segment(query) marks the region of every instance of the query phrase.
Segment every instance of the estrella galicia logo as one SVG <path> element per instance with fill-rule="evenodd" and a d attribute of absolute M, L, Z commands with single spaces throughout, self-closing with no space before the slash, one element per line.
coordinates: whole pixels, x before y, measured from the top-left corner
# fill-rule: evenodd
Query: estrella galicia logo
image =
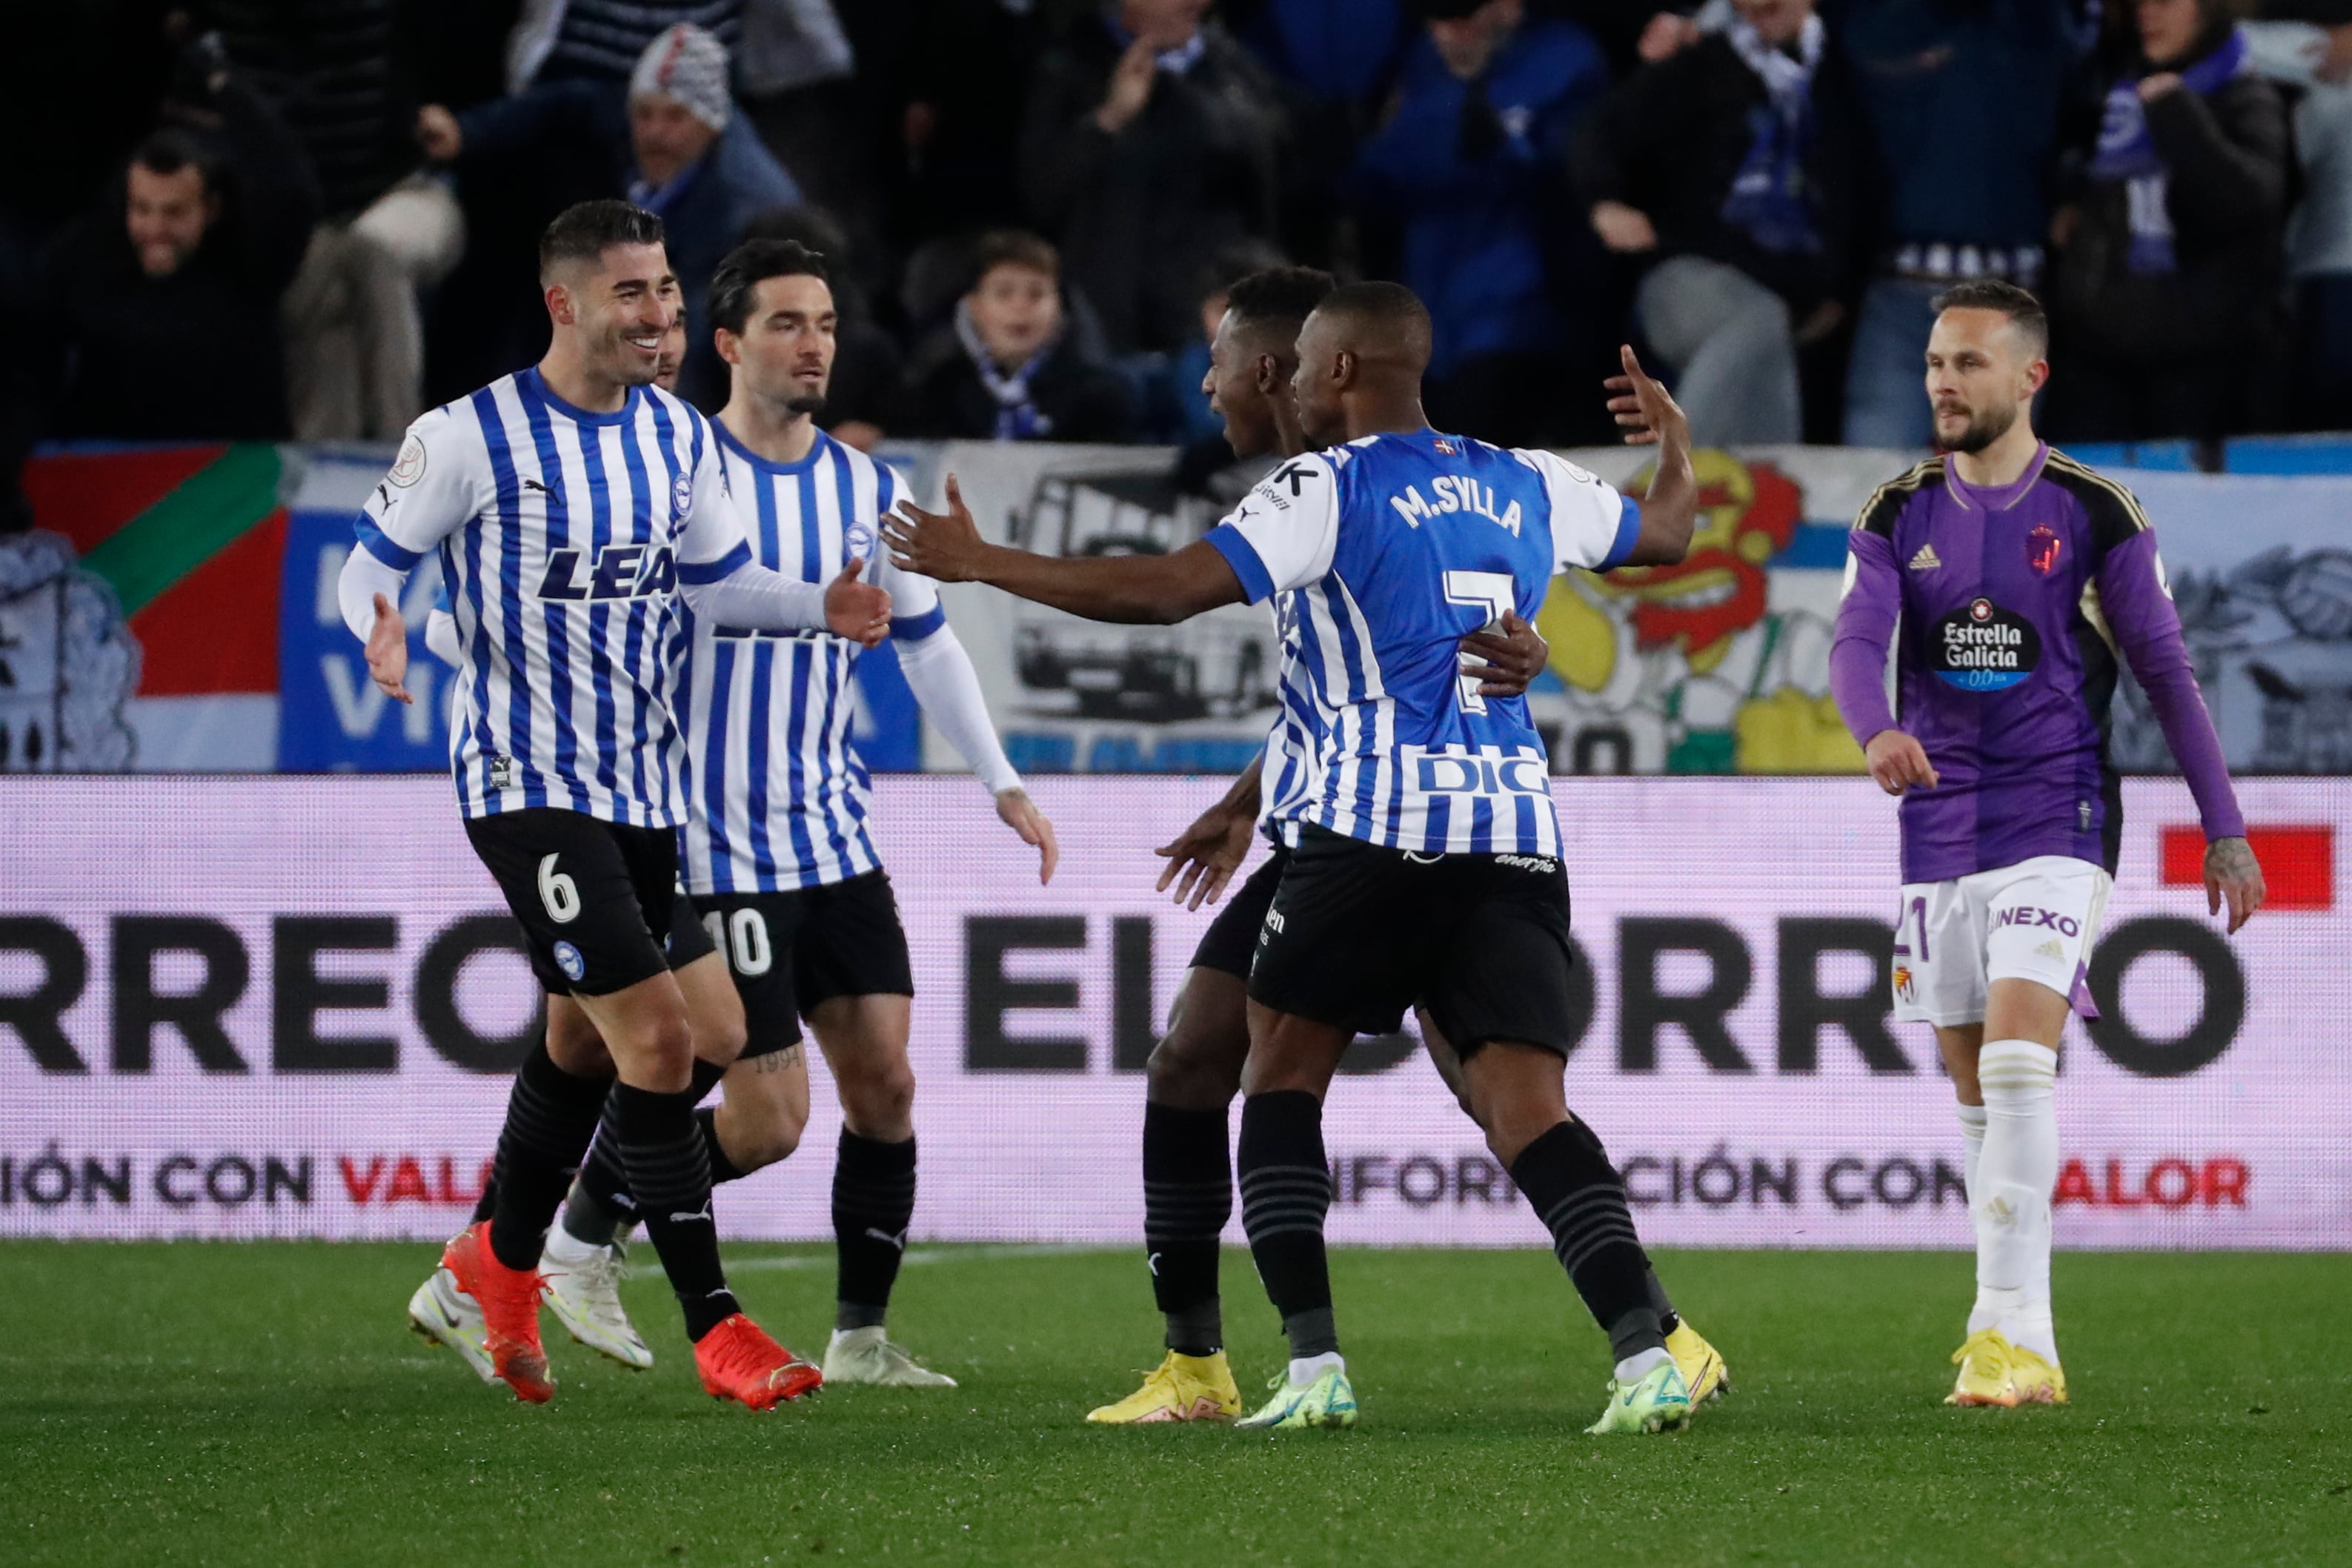
<path fill-rule="evenodd" d="M 1936 628 L 1936 643 L 1930 651 L 1931 666 L 1941 679 L 1962 689 L 1981 692 L 2007 689 L 2022 682 L 2037 668 L 2042 650 L 2039 635 L 2029 622 L 1980 596 L 1943 617 Z"/>
<path fill-rule="evenodd" d="M 585 971 L 584 958 L 578 948 L 568 941 L 560 940 L 554 944 L 553 952 L 559 965 L 567 978 L 576 983 L 583 978 Z"/>

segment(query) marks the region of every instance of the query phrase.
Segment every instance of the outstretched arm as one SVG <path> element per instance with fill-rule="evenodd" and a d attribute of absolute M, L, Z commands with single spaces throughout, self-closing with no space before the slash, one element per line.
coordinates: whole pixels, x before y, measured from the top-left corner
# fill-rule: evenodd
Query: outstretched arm
<path fill-rule="evenodd" d="M 1621 345 L 1622 374 L 1604 383 L 1612 395 L 1608 405 L 1628 445 L 1656 445 L 1660 449 L 1651 482 L 1641 507 L 1640 531 L 1630 553 L 1618 565 L 1678 564 L 1686 556 L 1695 527 L 1699 490 L 1691 458 L 1688 420 L 1664 385 L 1646 374 L 1630 345 Z"/>
<path fill-rule="evenodd" d="M 2227 902 L 2230 931 L 2235 933 L 2260 907 L 2267 894 L 2263 878 L 2245 837 L 2245 826 L 2217 734 L 2198 687 L 2151 530 L 2143 528 L 2107 550 L 2097 573 L 2101 609 L 2127 664 L 2145 693 L 2197 803 L 2209 846 L 2204 867 L 2210 912 L 2218 913 Z"/>
<path fill-rule="evenodd" d="M 1171 842 L 1154 851 L 1168 861 L 1156 884 L 1157 890 L 1167 891 L 1171 881 L 1177 882 L 1173 900 L 1192 910 L 1215 902 L 1247 855 L 1262 798 L 1262 774 L 1265 753 L 1262 752 L 1237 777 L 1225 794 Z"/>
<path fill-rule="evenodd" d="M 982 538 L 952 474 L 946 479 L 947 511 L 934 514 L 903 500 L 883 525 L 893 565 L 944 582 L 977 582 L 1086 618 L 1118 624 L 1173 625 L 1223 605 L 1245 602 L 1243 584 L 1223 555 L 1202 541 L 1171 554 L 1084 558 L 1048 557 L 991 543 Z"/>
<path fill-rule="evenodd" d="M 1040 852 L 1040 881 L 1049 882 L 1058 860 L 1058 847 L 1051 822 L 1028 796 L 1019 775 L 1007 758 L 992 725 L 978 678 L 967 651 L 942 618 L 919 637 L 900 629 L 896 638 L 900 669 L 923 710 L 964 759 L 996 802 L 1000 818 Z"/>

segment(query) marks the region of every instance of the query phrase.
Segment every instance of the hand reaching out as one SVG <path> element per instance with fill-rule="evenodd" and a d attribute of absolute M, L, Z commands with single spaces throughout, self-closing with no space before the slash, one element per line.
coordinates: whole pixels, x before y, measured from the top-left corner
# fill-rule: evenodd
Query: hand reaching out
<path fill-rule="evenodd" d="M 1255 815 L 1234 811 L 1226 801 L 1221 801 L 1201 816 L 1171 843 L 1153 851 L 1168 859 L 1155 888 L 1165 892 L 1176 881 L 1174 901 L 1192 910 L 1216 901 L 1247 855 L 1255 829 Z"/>
<path fill-rule="evenodd" d="M 1058 845 L 1052 824 L 1024 789 L 1016 787 L 999 792 L 995 797 L 999 818 L 1014 830 L 1024 842 L 1040 849 L 1040 884 L 1049 883 L 1058 864 Z"/>
<path fill-rule="evenodd" d="M 945 583 L 978 580 L 981 563 L 992 547 L 982 537 L 971 511 L 962 499 L 956 476 L 950 474 L 945 480 L 946 512 L 928 512 L 909 500 L 901 500 L 897 510 L 883 520 L 883 532 L 895 566 Z"/>
<path fill-rule="evenodd" d="M 1622 374 L 1606 380 L 1603 386 L 1613 395 L 1607 403 L 1628 445 L 1654 445 L 1661 442 L 1669 430 L 1685 430 L 1686 417 L 1665 387 L 1645 373 L 1630 345 L 1620 345 Z"/>
<path fill-rule="evenodd" d="M 859 581 L 865 563 L 863 558 L 851 560 L 826 588 L 824 600 L 827 628 L 868 648 L 877 646 L 888 635 L 891 601 L 887 590 Z"/>

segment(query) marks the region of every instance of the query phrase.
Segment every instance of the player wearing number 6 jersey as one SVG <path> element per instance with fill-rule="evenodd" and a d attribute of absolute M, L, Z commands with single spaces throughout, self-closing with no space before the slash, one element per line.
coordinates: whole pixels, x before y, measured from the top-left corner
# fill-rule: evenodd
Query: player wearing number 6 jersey
<path fill-rule="evenodd" d="M 1406 1005 L 1422 1003 L 1462 1058 L 1463 1098 L 1552 1236 L 1556 1253 L 1612 1342 L 1619 1365 L 1599 1432 L 1655 1430 L 1687 1419 L 1690 1390 L 1664 1344 L 1667 1306 L 1637 1240 L 1621 1181 L 1597 1139 L 1566 1111 L 1561 1072 L 1573 1035 L 1567 889 L 1543 747 L 1521 698 L 1487 698 L 1459 668 L 1460 638 L 1509 611 L 1531 620 L 1557 571 L 1678 561 L 1686 550 L 1697 496 L 1681 412 L 1626 351 L 1616 410 L 1635 438 L 1662 443 L 1646 506 L 1549 454 L 1504 450 L 1428 428 L 1418 393 L 1432 343 L 1428 313 L 1409 290 L 1386 283 L 1336 289 L 1306 321 L 1294 384 L 1302 430 L 1328 449 L 1282 465 L 1205 541 L 1165 557 L 1053 561 L 983 543 L 960 507 L 940 517 L 907 506 L 888 525 L 896 559 L 942 580 L 977 580 L 1097 620 L 1169 623 L 1227 603 L 1276 598 L 1318 714 L 1311 784 L 1292 856 L 1261 930 L 1248 985 L 1250 1037 L 1237 1163 L 1245 1232 L 1291 1345 L 1291 1367 L 1249 1426 L 1352 1426 L 1356 1405 L 1339 1352 L 1321 1231 L 1330 1195 L 1320 1128 L 1322 1095 L 1354 1034 L 1394 1030 Z"/>
<path fill-rule="evenodd" d="M 824 626 L 870 644 L 887 634 L 888 595 L 846 571 L 826 587 L 790 580 L 754 563 L 724 485 L 708 422 L 652 383 L 677 301 L 657 217 L 621 202 L 571 207 L 547 229 L 540 266 L 553 339 L 541 363 L 420 418 L 360 518 L 339 596 L 379 688 L 404 701 L 405 636 L 395 605 L 408 570 L 433 549 L 452 595 L 459 647 L 451 756 L 467 834 L 523 925 L 534 970 L 551 995 L 549 1037 L 520 1068 L 500 1138 L 495 1213 L 454 1238 L 443 1258 L 457 1289 L 480 1307 L 492 1370 L 528 1402 L 552 1397 L 537 1319 L 541 1238 L 601 1116 L 607 1118 L 684 1313 L 705 1390 L 763 1408 L 814 1384 L 816 1373 L 737 1311 L 720 1267 L 690 1078 L 696 1037 L 720 1026 L 690 1009 L 664 952 L 673 908 L 681 795 L 673 753 L 671 656 L 679 604 L 734 624 L 781 631 Z"/>
<path fill-rule="evenodd" d="M 2030 402 L 2048 376 L 2046 318 L 2031 293 L 2003 282 L 1964 283 L 1941 298 L 1925 363 L 1937 438 L 1948 450 L 1878 489 L 1855 522 L 1830 664 L 1832 692 L 1879 784 L 1901 798 L 1902 899 L 1892 977 L 1896 1018 L 1932 1025 L 1959 1104 L 1977 1252 L 1977 1293 L 1948 1404 L 1999 1406 L 2065 1401 L 2050 1304 L 2051 1200 L 2059 1163 L 2054 1094 L 2058 1046 L 2071 1006 L 2091 1013 L 2084 978 L 2118 853 L 2121 796 L 2106 755 L 2107 713 L 2122 662 L 2138 678 L 2195 797 L 2209 841 L 2205 873 L 2212 908 L 2227 900 L 2233 933 L 2260 905 L 2264 893 L 2215 733 L 2197 687 L 2150 528 L 2130 492 L 2035 439 Z M 1900 714 L 1888 706 L 1884 680 L 1892 644 Z"/>
<path fill-rule="evenodd" d="M 844 1110 L 831 1194 L 838 1261 L 835 1325 L 823 1365 L 826 1382 L 953 1386 L 888 1339 L 883 1325 L 916 1200 L 913 1075 L 907 1057 L 913 976 L 894 897 L 868 832 L 868 778 L 850 736 L 856 641 L 826 633 L 772 636 L 727 620 L 690 615 L 677 680 L 684 784 L 683 866 L 698 912 L 723 952 L 743 1002 L 747 1042 L 738 1061 L 698 1062 L 697 1092 L 723 1082 L 724 1102 L 698 1115 L 715 1181 L 730 1181 L 785 1157 L 797 1146 L 808 1116 L 808 1073 L 799 1041 L 805 1018 L 832 1069 Z M 834 361 L 835 313 L 823 258 L 793 241 L 752 240 L 725 258 L 713 277 L 711 311 L 719 355 L 731 365 L 731 399 L 714 426 L 719 462 L 759 560 L 788 575 L 823 583 L 856 562 L 892 594 L 892 637 L 901 669 L 929 717 L 975 768 L 1005 823 L 1041 851 L 1041 880 L 1051 877 L 1056 853 L 1051 825 L 1029 798 L 995 738 L 972 666 L 940 607 L 936 584 L 878 558 L 880 518 L 904 489 L 894 472 L 815 427 Z M 613 1289 L 619 1227 L 642 1211 L 606 1127 L 548 1242 L 549 1302 L 578 1338 L 632 1365 L 651 1360 Z"/>

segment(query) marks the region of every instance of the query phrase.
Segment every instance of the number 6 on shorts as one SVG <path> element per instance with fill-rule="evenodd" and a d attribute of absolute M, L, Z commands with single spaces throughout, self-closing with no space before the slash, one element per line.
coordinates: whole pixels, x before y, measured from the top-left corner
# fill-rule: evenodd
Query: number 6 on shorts
<path fill-rule="evenodd" d="M 543 905 L 551 920 L 561 925 L 577 919 L 582 908 L 575 884 L 571 877 L 555 869 L 559 858 L 558 853 L 549 853 L 540 860 L 537 877 L 537 887 Z"/>

